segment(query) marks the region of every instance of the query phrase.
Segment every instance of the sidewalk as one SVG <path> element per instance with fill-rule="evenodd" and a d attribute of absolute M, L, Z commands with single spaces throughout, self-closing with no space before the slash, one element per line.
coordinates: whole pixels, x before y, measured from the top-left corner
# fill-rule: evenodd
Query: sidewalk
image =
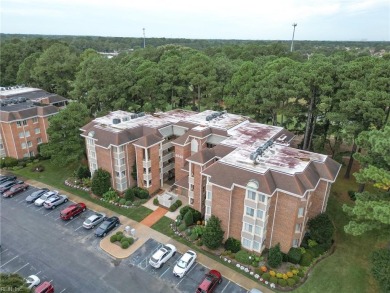
<path fill-rule="evenodd" d="M 129 226 L 135 229 L 135 235 L 136 241 L 127 249 L 123 249 L 116 244 L 110 243 L 110 237 L 107 236 L 100 241 L 100 248 L 113 257 L 121 259 L 129 257 L 133 253 L 140 247 L 150 238 L 162 243 L 169 243 L 174 245 L 180 253 L 185 253 L 189 248 L 185 245 L 141 223 L 140 223 L 121 215 L 119 217 L 121 224 L 118 230 L 123 231 L 126 226 Z M 250 279 L 201 253 L 198 253 L 197 262 L 206 267 L 218 270 L 222 275 L 225 278 L 239 285 L 248 290 L 252 288 L 258 288 L 265 293 L 272 293 L 273 291 Z M 62 194 L 67 195 L 70 200 L 77 202 L 82 202 L 86 203 L 87 207 L 93 210 L 103 212 L 109 217 L 115 215 L 115 213 L 108 209 L 78 196 L 65 191 L 56 189 Z M 33 180 L 26 180 L 27 183 L 36 187 L 41 188 L 45 187 L 51 189 L 52 187 L 40 182 Z"/>

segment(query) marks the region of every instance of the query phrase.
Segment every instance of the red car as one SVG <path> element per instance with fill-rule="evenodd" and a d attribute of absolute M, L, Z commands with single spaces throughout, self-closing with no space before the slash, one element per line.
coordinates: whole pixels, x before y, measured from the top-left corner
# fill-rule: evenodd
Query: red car
<path fill-rule="evenodd" d="M 222 282 L 222 277 L 220 273 L 216 270 L 210 270 L 209 273 L 205 274 L 205 276 L 203 280 L 199 285 L 196 291 L 196 293 L 210 293 L 215 291 L 216 286 Z"/>
<path fill-rule="evenodd" d="M 73 218 L 73 217 L 85 211 L 86 209 L 86 205 L 83 203 L 75 203 L 77 204 L 73 204 L 67 207 L 60 212 L 60 215 L 61 219 L 66 220 L 74 219 Z"/>
<path fill-rule="evenodd" d="M 8 190 L 3 193 L 3 197 L 11 197 L 11 198 L 18 193 L 24 191 L 28 189 L 29 185 L 25 183 L 22 181 L 18 181 L 17 184 L 14 185 Z"/>
<path fill-rule="evenodd" d="M 35 288 L 34 293 L 54 293 L 54 288 L 50 282 L 45 281 L 37 287 Z"/>

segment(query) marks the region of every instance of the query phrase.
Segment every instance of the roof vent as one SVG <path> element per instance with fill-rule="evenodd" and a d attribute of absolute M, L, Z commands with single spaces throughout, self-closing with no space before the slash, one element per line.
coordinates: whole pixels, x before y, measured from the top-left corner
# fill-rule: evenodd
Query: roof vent
<path fill-rule="evenodd" d="M 145 114 L 144 112 L 140 112 L 139 114 L 138 112 L 138 117 L 142 117 L 146 115 Z"/>
<path fill-rule="evenodd" d="M 122 121 L 118 118 L 114 118 L 112 121 L 113 124 L 118 124 Z"/>
<path fill-rule="evenodd" d="M 136 114 L 131 114 L 130 119 L 134 119 L 138 117 L 138 115 Z"/>

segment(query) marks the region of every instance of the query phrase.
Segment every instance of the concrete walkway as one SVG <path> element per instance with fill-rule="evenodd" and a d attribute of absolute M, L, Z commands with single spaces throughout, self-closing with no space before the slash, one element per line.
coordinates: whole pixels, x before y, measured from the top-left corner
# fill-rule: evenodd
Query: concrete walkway
<path fill-rule="evenodd" d="M 184 253 L 190 248 L 185 245 L 141 223 L 140 223 L 121 215 L 119 217 L 121 225 L 116 231 L 124 231 L 125 227 L 128 226 L 135 229 L 135 233 L 136 241 L 127 249 L 123 249 L 119 246 L 110 242 L 110 237 L 108 236 L 102 239 L 100 246 L 102 250 L 103 250 L 114 258 L 123 259 L 128 257 L 146 242 L 150 238 L 162 243 L 169 243 L 174 245 L 180 253 Z M 265 293 L 274 292 L 268 288 L 261 286 L 261 284 L 252 280 L 220 263 L 208 257 L 201 253 L 198 253 L 197 262 L 208 268 L 217 270 L 221 273 L 223 277 L 239 285 L 248 290 L 252 288 L 260 288 L 261 291 Z M 67 195 L 70 200 L 77 202 L 84 202 L 88 208 L 96 211 L 103 212 L 109 217 L 117 214 L 106 208 L 63 190 L 57 189 L 62 194 Z M 25 182 L 33 186 L 40 188 L 47 187 L 45 188 L 53 189 L 52 187 L 40 182 L 33 180 L 26 180 Z"/>

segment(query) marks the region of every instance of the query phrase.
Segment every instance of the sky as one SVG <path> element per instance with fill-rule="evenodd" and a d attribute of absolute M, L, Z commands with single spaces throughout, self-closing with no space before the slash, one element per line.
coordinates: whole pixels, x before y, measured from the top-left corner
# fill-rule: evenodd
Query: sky
<path fill-rule="evenodd" d="M 241 0 L 237 1 L 205 0 L 182 1 L 174 0 L 0 0 L 0 32 L 16 34 L 71 35 L 125 37 L 143 37 L 143 28 L 146 37 L 200 39 L 278 40 L 291 40 L 293 32 L 293 23 L 297 24 L 295 31 L 295 40 L 367 41 L 390 41 L 390 0 Z"/>

